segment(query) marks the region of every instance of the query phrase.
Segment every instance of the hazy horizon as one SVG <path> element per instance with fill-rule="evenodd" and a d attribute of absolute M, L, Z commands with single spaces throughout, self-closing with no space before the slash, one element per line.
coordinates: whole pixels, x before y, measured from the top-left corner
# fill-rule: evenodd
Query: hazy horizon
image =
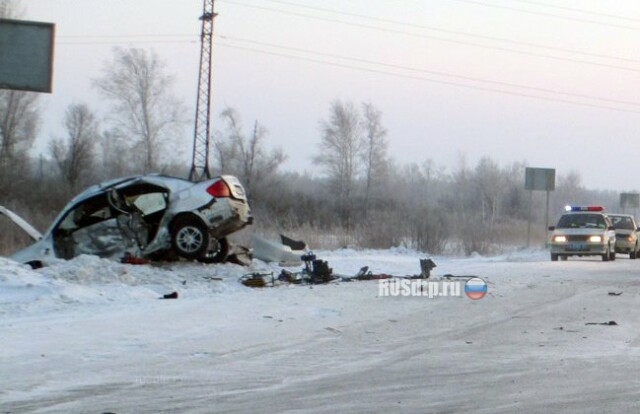
<path fill-rule="evenodd" d="M 382 111 L 392 157 L 402 164 L 429 160 L 453 170 L 462 156 L 471 167 L 484 155 L 503 165 L 521 161 L 532 167 L 556 168 L 558 176 L 577 170 L 586 188 L 631 191 L 640 188 L 633 180 L 634 154 L 640 150 L 634 127 L 640 114 L 640 104 L 631 87 L 640 75 L 640 55 L 636 46 L 640 31 L 640 3 L 629 1 L 571 1 L 541 2 L 522 0 L 339 1 L 291 0 L 216 0 L 213 96 L 214 130 L 219 127 L 218 114 L 227 106 L 237 109 L 248 129 L 256 119 L 269 130 L 268 145 L 282 147 L 289 157 L 283 169 L 319 173 L 310 161 L 320 142 L 319 122 L 328 117 L 331 101 L 370 102 Z M 27 19 L 57 23 L 53 94 L 41 97 L 43 123 L 39 137 L 39 147 L 53 135 L 60 134 L 63 114 L 70 102 L 84 102 L 97 109 L 104 107 L 92 84 L 114 46 L 152 48 L 168 63 L 169 72 L 175 76 L 175 92 L 193 112 L 198 71 L 201 0 L 174 2 L 161 0 L 115 1 L 23 0 Z M 187 164 L 192 146 L 192 122 L 180 140 Z"/>

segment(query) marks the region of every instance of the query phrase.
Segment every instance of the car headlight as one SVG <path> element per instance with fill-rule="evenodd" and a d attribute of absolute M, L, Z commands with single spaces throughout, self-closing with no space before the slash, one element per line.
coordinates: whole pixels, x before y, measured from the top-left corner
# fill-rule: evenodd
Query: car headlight
<path fill-rule="evenodd" d="M 635 236 L 634 235 L 630 235 L 626 237 L 627 241 L 632 242 L 635 240 Z"/>
<path fill-rule="evenodd" d="M 553 239 L 554 242 L 563 243 L 567 241 L 567 240 L 566 236 L 562 235 L 556 235 L 558 236 L 554 236 Z"/>
<path fill-rule="evenodd" d="M 602 241 L 602 236 L 591 236 L 589 239 L 590 242 L 599 243 L 603 242 Z"/>

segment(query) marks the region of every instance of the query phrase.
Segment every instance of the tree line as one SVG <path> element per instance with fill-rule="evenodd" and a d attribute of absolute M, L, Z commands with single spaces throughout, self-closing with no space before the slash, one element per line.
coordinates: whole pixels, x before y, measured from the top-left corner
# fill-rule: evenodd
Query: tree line
<path fill-rule="evenodd" d="M 219 114 L 221 128 L 212 135 L 212 163 L 215 174 L 235 174 L 245 185 L 257 223 L 238 236 L 239 242 L 248 243 L 247 231 L 273 236 L 284 233 L 306 240 L 316 248 L 349 246 L 367 248 L 409 247 L 434 254 L 450 252 L 490 254 L 500 252 L 507 246 L 521 246 L 525 243 L 528 212 L 533 212 L 533 242 L 539 245 L 545 242 L 544 200 L 538 193 L 532 197 L 523 188 L 525 162 L 502 166 L 486 156 L 471 167 L 462 156 L 457 164 L 444 166 L 428 159 L 421 163 L 407 164 L 391 159 L 388 152 L 388 132 L 384 126 L 382 112 L 371 102 L 355 103 L 338 99 L 330 103 L 326 117 L 320 121 L 316 155 L 311 161 L 317 174 L 300 173 L 281 170 L 287 156 L 283 149 L 270 146 L 267 128 L 256 120 L 249 129 L 244 126 L 239 112 L 229 106 Z M 135 48 L 115 48 L 92 84 L 110 106 L 102 115 L 81 101 L 69 105 L 62 121 L 63 135 L 50 138 L 45 154 L 35 158 L 29 152 L 39 131 L 39 109 L 38 94 L 0 89 L 0 204 L 13 209 L 44 230 L 69 199 L 87 186 L 115 177 L 153 172 L 187 177 L 189 167 L 175 157 L 181 143 L 190 142 L 186 106 L 172 93 L 173 79 L 167 72 L 166 65 L 154 51 Z M 551 210 L 553 221 L 564 203 L 598 203 L 614 208 L 617 201 L 616 192 L 591 191 L 584 188 L 577 172 L 559 176 Z M 8 220 L 0 219 L 0 254 L 7 254 L 28 242 Z M 0 9 L 0 17 L 16 17 L 18 2 L 9 0 Z"/>

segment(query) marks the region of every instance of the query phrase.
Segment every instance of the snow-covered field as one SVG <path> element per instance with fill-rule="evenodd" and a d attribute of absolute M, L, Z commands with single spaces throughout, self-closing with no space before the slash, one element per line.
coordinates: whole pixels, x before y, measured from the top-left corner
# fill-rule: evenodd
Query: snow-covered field
<path fill-rule="evenodd" d="M 435 257 L 434 278 L 446 274 L 482 276 L 489 284 L 489 294 L 478 302 L 465 298 L 379 297 L 377 281 L 341 282 L 318 286 L 284 286 L 254 290 L 238 283 L 239 276 L 252 271 L 281 271 L 277 266 L 254 261 L 252 267 L 180 263 L 157 266 L 131 266 L 87 256 L 35 271 L 0 257 L 0 413 L 356 413 L 440 413 L 639 412 L 640 404 L 640 284 L 640 262 L 620 257 L 614 262 L 575 258 L 565 262 L 550 262 L 546 251 L 527 251 L 491 258 L 465 258 Z M 419 273 L 419 253 L 404 250 L 374 251 L 341 250 L 316 252 L 339 274 L 353 274 L 366 264 L 374 272 L 404 275 Z M 178 292 L 178 300 L 158 300 L 164 293 Z M 614 326 L 587 324 L 614 321 Z"/>

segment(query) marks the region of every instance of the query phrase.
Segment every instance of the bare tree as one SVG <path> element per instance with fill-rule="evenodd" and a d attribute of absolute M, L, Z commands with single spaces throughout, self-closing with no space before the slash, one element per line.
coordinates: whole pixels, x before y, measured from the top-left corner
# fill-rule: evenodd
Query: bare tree
<path fill-rule="evenodd" d="M 225 132 L 216 131 L 216 137 L 213 141 L 213 146 L 215 150 L 214 157 L 219 169 L 220 173 L 225 173 L 229 172 L 235 174 L 239 174 L 238 163 L 239 156 L 237 142 L 244 140 L 243 135 L 242 127 L 239 115 L 235 109 L 228 107 L 221 112 L 220 117 L 225 125 Z"/>
<path fill-rule="evenodd" d="M 579 172 L 575 170 L 570 170 L 569 172 L 558 176 L 555 193 L 554 196 L 556 201 L 555 206 L 555 211 L 562 211 L 564 206 L 573 204 L 574 205 L 586 205 L 594 202 L 593 195 L 588 192 L 583 185 L 581 176 Z"/>
<path fill-rule="evenodd" d="M 15 91 L 0 91 L 0 193 L 10 194 L 18 183 L 28 175 L 28 151 L 36 137 L 39 121 L 38 104 L 38 97 L 35 93 Z"/>
<path fill-rule="evenodd" d="M 108 99 L 112 102 L 115 127 L 112 132 L 115 136 L 126 137 L 133 143 L 132 150 L 140 157 L 143 173 L 157 170 L 163 147 L 171 137 L 176 136 L 183 123 L 183 106 L 170 92 L 174 80 L 165 73 L 166 65 L 154 52 L 135 48 L 124 49 L 115 47 L 113 59 L 105 64 L 101 77 L 94 80 L 94 86 Z"/>
<path fill-rule="evenodd" d="M 239 115 L 233 108 L 227 108 L 220 114 L 227 127 L 226 134 L 221 134 L 214 144 L 217 151 L 216 156 L 222 172 L 228 171 L 237 175 L 243 183 L 249 195 L 254 199 L 260 194 L 261 184 L 272 176 L 287 158 L 284 153 L 279 147 L 268 151 L 265 146 L 267 130 L 256 121 L 250 138 L 245 135 Z"/>
<path fill-rule="evenodd" d="M 363 164 L 365 185 L 364 206 L 364 216 L 366 218 L 372 193 L 375 187 L 380 185 L 386 176 L 388 171 L 388 143 L 386 139 L 387 130 L 383 127 L 381 118 L 382 112 L 376 108 L 370 103 L 363 103 L 363 119 L 364 139 L 362 147 L 361 157 Z"/>
<path fill-rule="evenodd" d="M 361 123 L 358 111 L 352 103 L 346 103 L 336 100 L 331 105 L 329 121 L 321 121 L 322 135 L 318 155 L 314 158 L 314 162 L 323 168 L 337 196 L 338 206 L 344 225 L 349 229 L 352 225 L 353 204 L 355 193 L 355 184 L 358 172 L 358 160 L 363 146 Z"/>
<path fill-rule="evenodd" d="M 131 165 L 132 161 L 130 157 L 126 156 L 130 150 L 124 137 L 117 134 L 110 130 L 106 130 L 101 134 L 99 144 L 97 148 L 98 156 L 102 161 L 101 165 L 97 168 L 101 179 L 124 176 L 132 174 L 140 170 Z"/>
<path fill-rule="evenodd" d="M 474 189 L 476 193 L 475 199 L 478 200 L 480 211 L 484 220 L 486 220 L 489 229 L 493 229 L 494 225 L 499 213 L 499 208 L 505 186 L 503 182 L 503 174 L 496 162 L 485 156 L 481 158 L 474 172 Z"/>
<path fill-rule="evenodd" d="M 64 178 L 72 191 L 75 192 L 82 177 L 88 174 L 92 167 L 94 159 L 94 151 L 95 145 L 99 138 L 98 125 L 95 117 L 86 104 L 73 104 L 68 107 L 65 117 L 64 124 L 67 134 L 66 139 L 53 139 L 50 144 L 50 151 Z"/>
<path fill-rule="evenodd" d="M 17 177 L 24 175 L 25 171 L 27 158 L 26 154 L 36 136 L 39 119 L 37 104 L 38 98 L 37 93 L 7 90 L 0 90 L 0 192 L 9 192 L 11 185 Z M 19 0 L 1 0 L 0 5 L 0 18 L 17 18 L 25 14 Z"/>
<path fill-rule="evenodd" d="M 20 0 L 3 0 L 0 4 L 0 18 L 7 18 L 9 19 L 21 17 L 24 13 L 24 9 L 20 4 Z"/>

